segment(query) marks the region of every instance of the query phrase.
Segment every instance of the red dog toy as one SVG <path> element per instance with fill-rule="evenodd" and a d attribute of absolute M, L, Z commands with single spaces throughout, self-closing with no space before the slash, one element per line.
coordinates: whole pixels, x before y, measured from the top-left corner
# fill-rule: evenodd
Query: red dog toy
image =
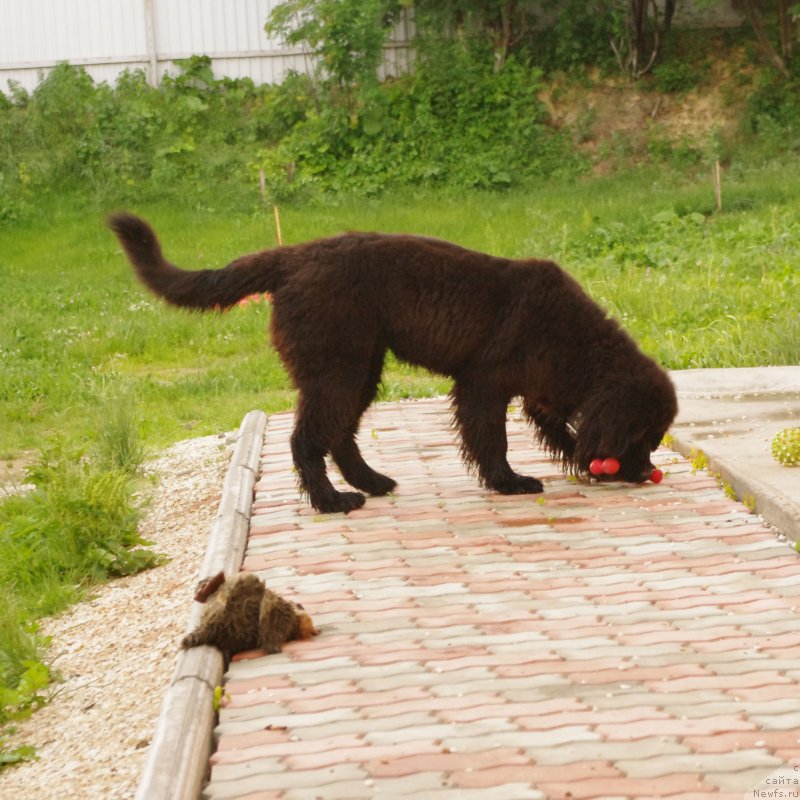
<path fill-rule="evenodd" d="M 597 458 L 591 461 L 589 467 L 589 471 L 593 476 L 598 477 L 604 475 L 616 475 L 620 468 L 620 463 L 617 459 L 612 457 L 612 458 L 601 459 Z M 656 484 L 660 483 L 663 478 L 663 472 L 655 467 L 649 476 L 649 480 Z"/>
<path fill-rule="evenodd" d="M 620 463 L 616 458 L 598 459 L 593 460 L 589 466 L 590 473 L 595 476 L 606 475 L 614 475 L 620 470 Z"/>

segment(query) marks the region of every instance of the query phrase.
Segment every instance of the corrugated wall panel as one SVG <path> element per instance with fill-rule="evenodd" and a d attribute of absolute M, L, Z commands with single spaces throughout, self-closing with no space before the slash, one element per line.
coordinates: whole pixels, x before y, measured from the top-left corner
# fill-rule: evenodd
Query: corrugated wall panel
<path fill-rule="evenodd" d="M 145 8 L 152 6 L 158 77 L 178 71 L 171 59 L 205 54 L 212 58 L 216 77 L 250 77 L 257 83 L 277 83 L 290 70 L 308 72 L 314 61 L 298 49 L 289 49 L 266 35 L 263 27 L 272 9 L 281 0 L 96 0 L 0 0 L 0 90 L 7 90 L 7 80 L 15 80 L 28 90 L 35 88 L 39 75 L 63 60 L 83 66 L 95 80 L 113 83 L 119 73 L 128 68 L 150 69 Z M 402 23 L 392 35 L 394 43 L 387 55 L 386 74 L 396 74 L 405 69 L 408 62 L 403 46 L 409 31 L 407 23 Z"/>
<path fill-rule="evenodd" d="M 16 80 L 28 89 L 34 88 L 39 73 L 48 70 L 58 62 L 66 61 L 84 66 L 96 80 L 112 80 L 127 65 L 137 67 L 146 55 L 143 2 L 132 2 L 128 0 L 1 0 L 0 10 L 0 87 L 4 88 L 6 80 Z"/>
<path fill-rule="evenodd" d="M 0 68 L 7 64 L 71 60 L 80 61 L 95 58 L 121 57 L 136 52 L 140 54 L 145 52 L 144 37 L 135 35 L 143 26 L 143 3 L 126 0 L 3 0 L 0 4 Z"/>

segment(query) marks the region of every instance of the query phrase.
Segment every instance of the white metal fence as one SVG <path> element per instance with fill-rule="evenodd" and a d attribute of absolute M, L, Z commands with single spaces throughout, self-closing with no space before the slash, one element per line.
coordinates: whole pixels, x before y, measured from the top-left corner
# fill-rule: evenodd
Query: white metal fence
<path fill-rule="evenodd" d="M 95 81 L 112 82 L 125 69 L 145 69 L 151 83 L 157 83 L 167 71 L 176 73 L 171 61 L 195 55 L 209 55 L 216 77 L 250 77 L 258 84 L 280 82 L 288 70 L 310 71 L 310 56 L 300 48 L 290 49 L 265 34 L 264 25 L 272 9 L 281 0 L 0 0 L 0 91 L 7 91 L 9 79 L 28 90 L 34 89 L 40 77 L 60 62 L 83 66 Z M 407 69 L 412 25 L 407 15 L 396 28 L 386 49 L 385 74 L 397 74 Z"/>
<path fill-rule="evenodd" d="M 279 83 L 288 71 L 309 72 L 312 58 L 300 48 L 291 49 L 266 34 L 263 26 L 271 11 L 282 0 L 0 0 L 0 91 L 7 91 L 9 79 L 32 91 L 41 76 L 61 61 L 83 66 L 96 81 L 112 82 L 125 69 L 145 68 L 151 83 L 156 84 L 167 71 L 177 72 L 171 61 L 195 55 L 209 55 L 216 77 L 249 77 L 257 83 Z M 710 4 L 701 0 L 682 0 L 675 22 L 679 27 L 718 27 L 741 24 L 742 15 L 727 2 Z M 386 47 L 383 76 L 402 73 L 408 69 L 414 30 L 411 15 L 406 12 Z"/>

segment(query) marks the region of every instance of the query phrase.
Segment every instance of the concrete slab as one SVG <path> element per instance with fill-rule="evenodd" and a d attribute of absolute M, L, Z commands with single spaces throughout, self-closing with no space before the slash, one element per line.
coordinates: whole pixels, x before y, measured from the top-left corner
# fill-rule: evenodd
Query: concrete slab
<path fill-rule="evenodd" d="M 779 464 L 771 455 L 771 442 L 776 433 L 788 427 L 800 427 L 800 366 L 737 369 L 703 369 L 672 372 L 679 399 L 679 415 L 671 431 L 676 449 L 684 455 L 702 452 L 708 460 L 710 470 L 718 473 L 735 490 L 735 494 L 794 541 L 800 540 L 800 467 L 786 467 Z"/>

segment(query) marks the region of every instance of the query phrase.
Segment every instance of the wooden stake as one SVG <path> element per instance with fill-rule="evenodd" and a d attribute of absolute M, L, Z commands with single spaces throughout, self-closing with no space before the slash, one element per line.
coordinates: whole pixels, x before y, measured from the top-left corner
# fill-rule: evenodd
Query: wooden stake
<path fill-rule="evenodd" d="M 259 171 L 259 187 L 262 201 L 266 206 L 266 184 L 265 173 L 263 167 Z"/>
<path fill-rule="evenodd" d="M 282 239 L 281 228 L 280 224 L 279 211 L 277 205 L 273 205 L 273 209 L 275 224 L 277 241 L 279 246 L 282 246 Z"/>
<path fill-rule="evenodd" d="M 715 161 L 714 176 L 714 184 L 716 201 L 717 211 L 722 212 L 722 201 L 721 178 L 721 169 L 719 160 Z"/>
<path fill-rule="evenodd" d="M 277 242 L 279 246 L 282 246 L 282 236 L 280 223 L 279 212 L 277 205 L 273 205 L 273 211 Z M 261 198 L 265 206 L 267 205 L 266 182 L 265 173 L 263 167 L 259 171 L 259 186 Z"/>

